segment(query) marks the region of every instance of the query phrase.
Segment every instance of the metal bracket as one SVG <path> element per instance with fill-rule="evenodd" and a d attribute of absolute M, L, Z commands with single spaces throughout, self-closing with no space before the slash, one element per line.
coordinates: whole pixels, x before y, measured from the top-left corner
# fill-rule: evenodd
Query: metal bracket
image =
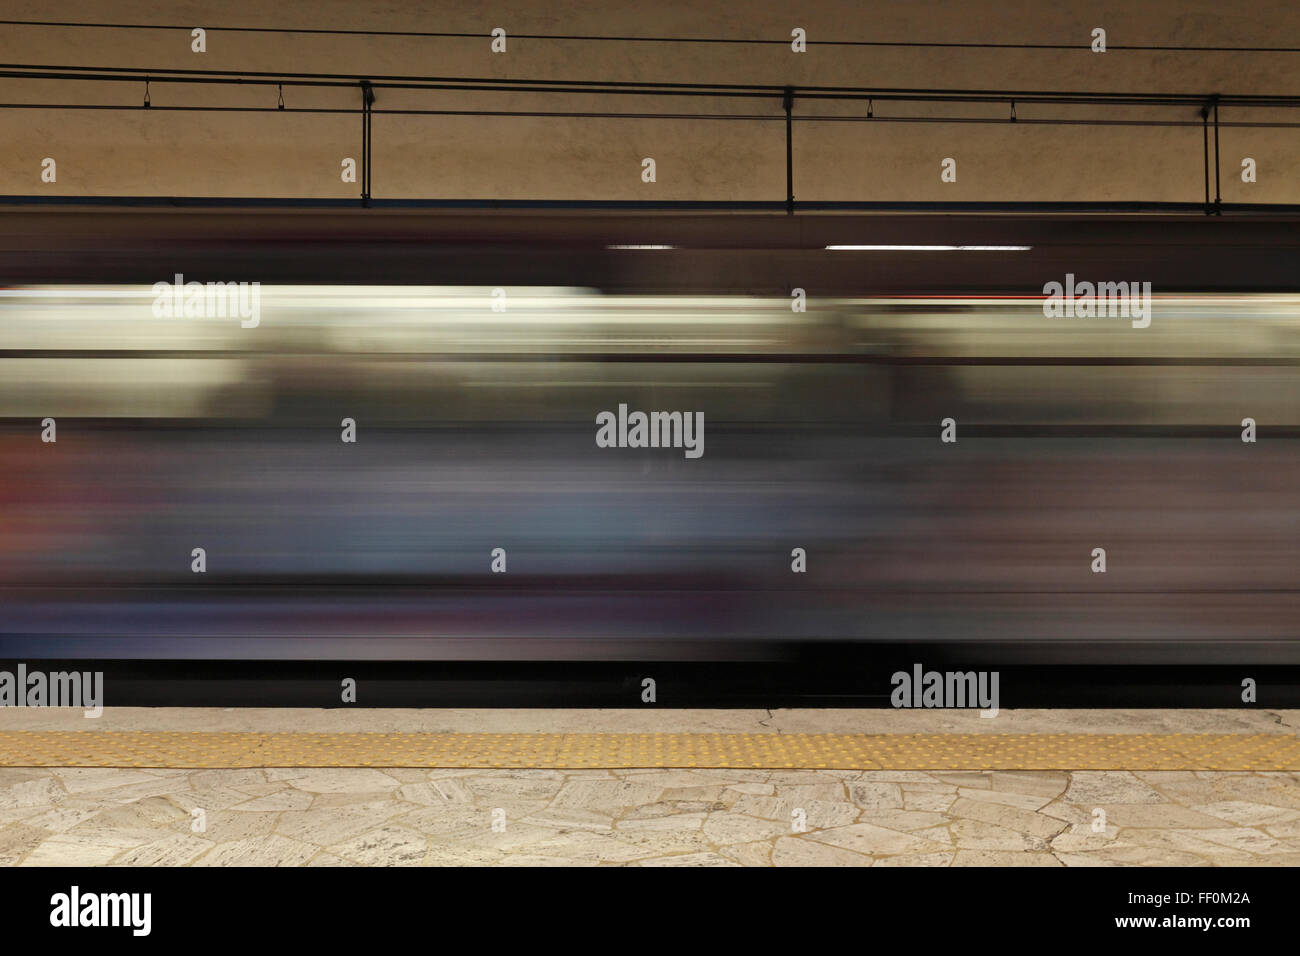
<path fill-rule="evenodd" d="M 363 104 L 362 113 L 362 136 L 363 140 L 361 177 L 362 185 L 361 202 L 363 207 L 369 207 L 371 198 L 371 149 L 372 127 L 372 107 L 375 101 L 375 94 L 370 81 L 363 79 L 360 83 Z"/>
<path fill-rule="evenodd" d="M 1203 130 L 1204 192 L 1205 215 L 1222 215 L 1218 103 L 1219 98 L 1217 93 L 1209 97 L 1200 112 Z M 1209 129 L 1211 116 L 1213 117 L 1214 139 L 1214 157 L 1215 199 L 1210 201 L 1210 174 Z"/>
<path fill-rule="evenodd" d="M 783 96 L 783 105 L 786 116 L 786 170 L 787 188 L 786 207 L 787 215 L 793 215 L 794 209 L 792 130 L 792 113 L 794 97 L 794 87 L 786 87 Z"/>

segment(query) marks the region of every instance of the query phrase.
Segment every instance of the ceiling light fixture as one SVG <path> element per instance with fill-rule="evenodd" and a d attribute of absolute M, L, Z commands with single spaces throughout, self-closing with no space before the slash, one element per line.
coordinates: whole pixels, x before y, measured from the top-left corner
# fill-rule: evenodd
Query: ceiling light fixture
<path fill-rule="evenodd" d="M 1029 251 L 1033 246 L 1012 245 L 828 245 L 823 248 L 829 251 L 1015 251 Z"/>

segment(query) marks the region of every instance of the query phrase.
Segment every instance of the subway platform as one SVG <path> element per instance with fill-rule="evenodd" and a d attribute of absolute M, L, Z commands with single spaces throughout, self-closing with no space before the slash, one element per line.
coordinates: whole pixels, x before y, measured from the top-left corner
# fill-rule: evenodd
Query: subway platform
<path fill-rule="evenodd" d="M 439 710 L 112 708 L 91 722 L 80 711 L 31 708 L 0 712 L 0 864 L 26 866 L 981 866 L 1292 866 L 1300 864 L 1300 712 L 1259 710 L 1006 710 L 989 720 L 972 711 L 797 710 Z"/>

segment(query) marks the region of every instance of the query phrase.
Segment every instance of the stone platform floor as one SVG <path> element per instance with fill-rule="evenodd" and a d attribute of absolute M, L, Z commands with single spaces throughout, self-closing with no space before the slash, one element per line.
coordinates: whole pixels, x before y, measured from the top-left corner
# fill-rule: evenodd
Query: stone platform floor
<path fill-rule="evenodd" d="M 1135 866 L 1300 865 L 1300 773 L 1181 771 L 923 771 L 676 769 L 661 770 L 167 769 L 0 767 L 0 865 L 537 865 Z M 829 711 L 728 712 L 508 711 L 218 711 L 143 709 L 108 711 L 100 721 L 50 710 L 0 713 L 0 729 L 152 729 L 538 731 L 568 730 L 920 733 L 965 732 L 1297 732 L 1295 712 L 1234 711 L 1020 711 L 981 721 L 974 714 Z"/>
<path fill-rule="evenodd" d="M 928 866 L 1300 865 L 1300 774 L 1187 772 L 995 772 L 666 770 L 618 771 L 339 769 L 144 770 L 140 769 L 0 769 L 0 863 L 8 865 L 771 865 Z"/>

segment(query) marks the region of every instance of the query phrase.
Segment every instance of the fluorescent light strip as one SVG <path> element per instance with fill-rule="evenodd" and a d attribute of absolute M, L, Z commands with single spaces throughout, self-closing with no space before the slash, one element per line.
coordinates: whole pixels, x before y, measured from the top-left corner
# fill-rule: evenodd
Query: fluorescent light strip
<path fill-rule="evenodd" d="M 823 247 L 829 251 L 1009 251 L 1029 251 L 1033 246 L 1006 245 L 854 245 L 830 245 Z"/>
<path fill-rule="evenodd" d="M 629 250 L 635 251 L 650 250 L 673 250 L 679 248 L 673 245 L 657 244 L 617 244 L 605 246 L 607 250 L 618 250 L 622 251 Z"/>

